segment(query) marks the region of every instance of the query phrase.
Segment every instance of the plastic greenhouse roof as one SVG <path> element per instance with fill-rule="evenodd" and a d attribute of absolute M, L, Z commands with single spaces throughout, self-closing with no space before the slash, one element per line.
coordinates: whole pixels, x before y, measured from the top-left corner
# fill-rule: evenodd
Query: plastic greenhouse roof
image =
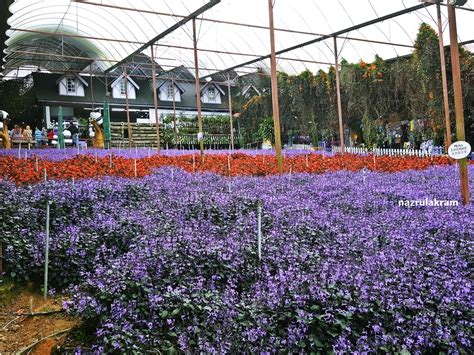
<path fill-rule="evenodd" d="M 79 71 L 88 68 L 97 72 L 106 70 L 119 62 L 142 45 L 208 2 L 210 0 L 76 0 L 16 0 L 10 7 L 11 16 L 8 20 L 7 38 L 3 67 L 4 74 L 21 67 L 30 66 L 56 72 Z M 199 75 L 203 77 L 270 54 L 268 22 L 268 2 L 264 0 L 223 0 L 197 18 L 199 58 Z M 304 0 L 274 0 L 274 9 L 277 51 L 381 17 L 420 4 L 419 0 L 334 0 L 330 1 Z M 428 6 L 420 10 L 340 35 L 338 41 L 340 57 L 352 62 L 362 60 L 371 61 L 376 54 L 386 59 L 410 54 L 420 23 L 426 22 L 436 29 L 436 6 Z M 194 67 L 192 31 L 192 23 L 189 22 L 157 42 L 156 61 L 161 69 L 168 70 L 180 66 L 190 69 Z M 294 75 L 308 69 L 314 72 L 320 69 L 326 69 L 330 63 L 334 63 L 333 39 L 324 40 L 278 56 L 278 69 Z M 459 42 L 472 41 L 473 4 L 468 3 L 457 14 Z M 253 72 L 260 67 L 269 67 L 269 60 L 264 60 L 234 69 L 239 74 Z M 449 44 L 446 7 L 442 5 L 442 13 L 445 29 L 444 37 L 445 45 Z M 391 43 L 368 43 L 357 39 Z M 150 56 L 150 49 L 146 48 L 143 53 Z M 469 44 L 468 49 L 474 48 Z"/>

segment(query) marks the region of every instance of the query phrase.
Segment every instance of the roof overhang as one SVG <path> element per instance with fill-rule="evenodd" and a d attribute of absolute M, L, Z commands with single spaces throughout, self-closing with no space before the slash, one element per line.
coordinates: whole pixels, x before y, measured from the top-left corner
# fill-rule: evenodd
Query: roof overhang
<path fill-rule="evenodd" d="M 68 77 L 74 77 L 78 79 L 83 85 L 87 87 L 89 86 L 87 82 L 79 75 L 76 73 L 65 73 L 65 74 L 61 76 L 56 80 L 56 84 L 60 84 L 59 83 L 63 78 Z"/>
<path fill-rule="evenodd" d="M 124 75 L 120 75 L 119 77 L 114 80 L 111 84 L 112 89 L 113 88 L 118 85 L 121 80 L 124 79 Z M 138 90 L 141 88 L 139 86 L 131 77 L 127 76 L 128 81 Z"/>
<path fill-rule="evenodd" d="M 224 90 L 218 85 L 215 83 L 211 81 L 209 82 L 208 82 L 203 86 L 202 86 L 201 90 L 201 94 L 211 86 L 215 87 L 221 94 L 225 96 L 226 94 Z"/>

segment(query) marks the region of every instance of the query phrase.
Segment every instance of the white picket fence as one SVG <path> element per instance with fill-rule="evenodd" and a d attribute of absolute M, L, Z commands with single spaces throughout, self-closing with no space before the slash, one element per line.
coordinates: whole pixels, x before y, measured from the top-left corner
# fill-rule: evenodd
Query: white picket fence
<path fill-rule="evenodd" d="M 351 154 L 367 155 L 386 156 L 408 156 L 427 157 L 438 156 L 443 155 L 444 151 L 443 147 L 439 146 L 440 147 L 433 147 L 428 150 L 402 149 L 375 148 L 373 149 L 354 147 L 344 147 L 344 152 Z M 334 146 L 331 150 L 335 153 L 342 153 L 341 147 Z"/>

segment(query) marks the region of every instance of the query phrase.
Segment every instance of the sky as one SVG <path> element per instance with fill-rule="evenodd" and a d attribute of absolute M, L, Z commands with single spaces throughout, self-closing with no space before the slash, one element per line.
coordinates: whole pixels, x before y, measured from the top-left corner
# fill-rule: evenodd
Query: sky
<path fill-rule="evenodd" d="M 208 1 L 202 0 L 88 0 L 84 2 L 97 3 L 146 10 L 146 12 L 124 11 L 104 6 L 72 2 L 68 0 L 16 0 L 10 9 L 14 14 L 8 23 L 15 29 L 37 30 L 140 42 L 146 42 L 178 21 L 180 17 L 159 15 L 151 12 L 171 13 L 177 15 L 186 15 L 194 11 Z M 276 49 L 280 50 L 318 37 L 323 34 L 328 34 L 419 4 L 419 0 L 274 0 L 275 27 L 286 31 L 276 31 Z M 270 53 L 269 31 L 265 28 L 245 27 L 199 20 L 197 24 L 199 56 L 200 76 L 205 76 Z M 376 54 L 387 59 L 411 53 L 414 40 L 421 22 L 426 22 L 436 29 L 436 6 L 425 9 L 352 32 L 345 35 L 354 38 L 395 43 L 400 45 L 386 45 L 339 38 L 337 42 L 341 58 L 355 63 L 361 59 L 371 62 Z M 268 27 L 268 0 L 222 0 L 219 4 L 206 12 L 202 18 Z M 308 69 L 314 72 L 320 69 L 327 69 L 329 63 L 334 63 L 333 40 L 326 40 L 282 55 L 278 60 L 278 69 L 293 75 Z M 192 24 L 188 23 L 159 42 L 156 51 L 159 63 L 165 70 L 180 65 L 192 68 L 194 64 L 192 45 Z M 91 56 L 103 60 L 106 66 L 113 64 L 135 50 L 140 45 L 119 42 L 95 41 L 73 39 L 73 43 Z M 474 35 L 471 25 L 474 19 L 474 11 L 457 10 L 459 41 L 473 40 Z M 20 56 L 31 49 L 26 44 L 31 35 L 19 30 L 12 30 L 7 33 L 11 36 L 7 43 Z M 265 61 L 238 69 L 239 74 L 254 71 L 257 67 L 268 66 L 269 62 Z M 443 26 L 447 26 L 447 16 L 446 7 L 442 6 Z M 446 27 L 444 35 L 445 43 L 449 45 L 449 33 Z M 474 4 L 472 0 L 464 6 L 472 9 Z M 229 54 L 216 53 L 217 51 L 233 52 Z M 295 33 L 287 30 L 302 32 Z M 469 49 L 474 50 L 472 44 Z"/>

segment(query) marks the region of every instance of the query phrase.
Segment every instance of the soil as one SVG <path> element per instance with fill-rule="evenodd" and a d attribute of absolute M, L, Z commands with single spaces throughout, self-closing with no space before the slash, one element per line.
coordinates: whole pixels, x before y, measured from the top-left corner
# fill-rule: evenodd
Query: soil
<path fill-rule="evenodd" d="M 79 320 L 66 315 L 61 309 L 62 299 L 58 297 L 49 298 L 46 302 L 39 293 L 32 291 L 30 287 L 17 289 L 11 284 L 0 283 L 0 354 L 7 354 L 17 352 L 31 345 L 40 339 L 59 332 L 76 327 L 79 323 Z M 59 344 L 60 346 L 69 332 L 65 332 L 58 335 L 41 341 L 28 354 L 50 354 Z M 38 312 L 54 312 L 46 315 L 27 315 Z"/>

